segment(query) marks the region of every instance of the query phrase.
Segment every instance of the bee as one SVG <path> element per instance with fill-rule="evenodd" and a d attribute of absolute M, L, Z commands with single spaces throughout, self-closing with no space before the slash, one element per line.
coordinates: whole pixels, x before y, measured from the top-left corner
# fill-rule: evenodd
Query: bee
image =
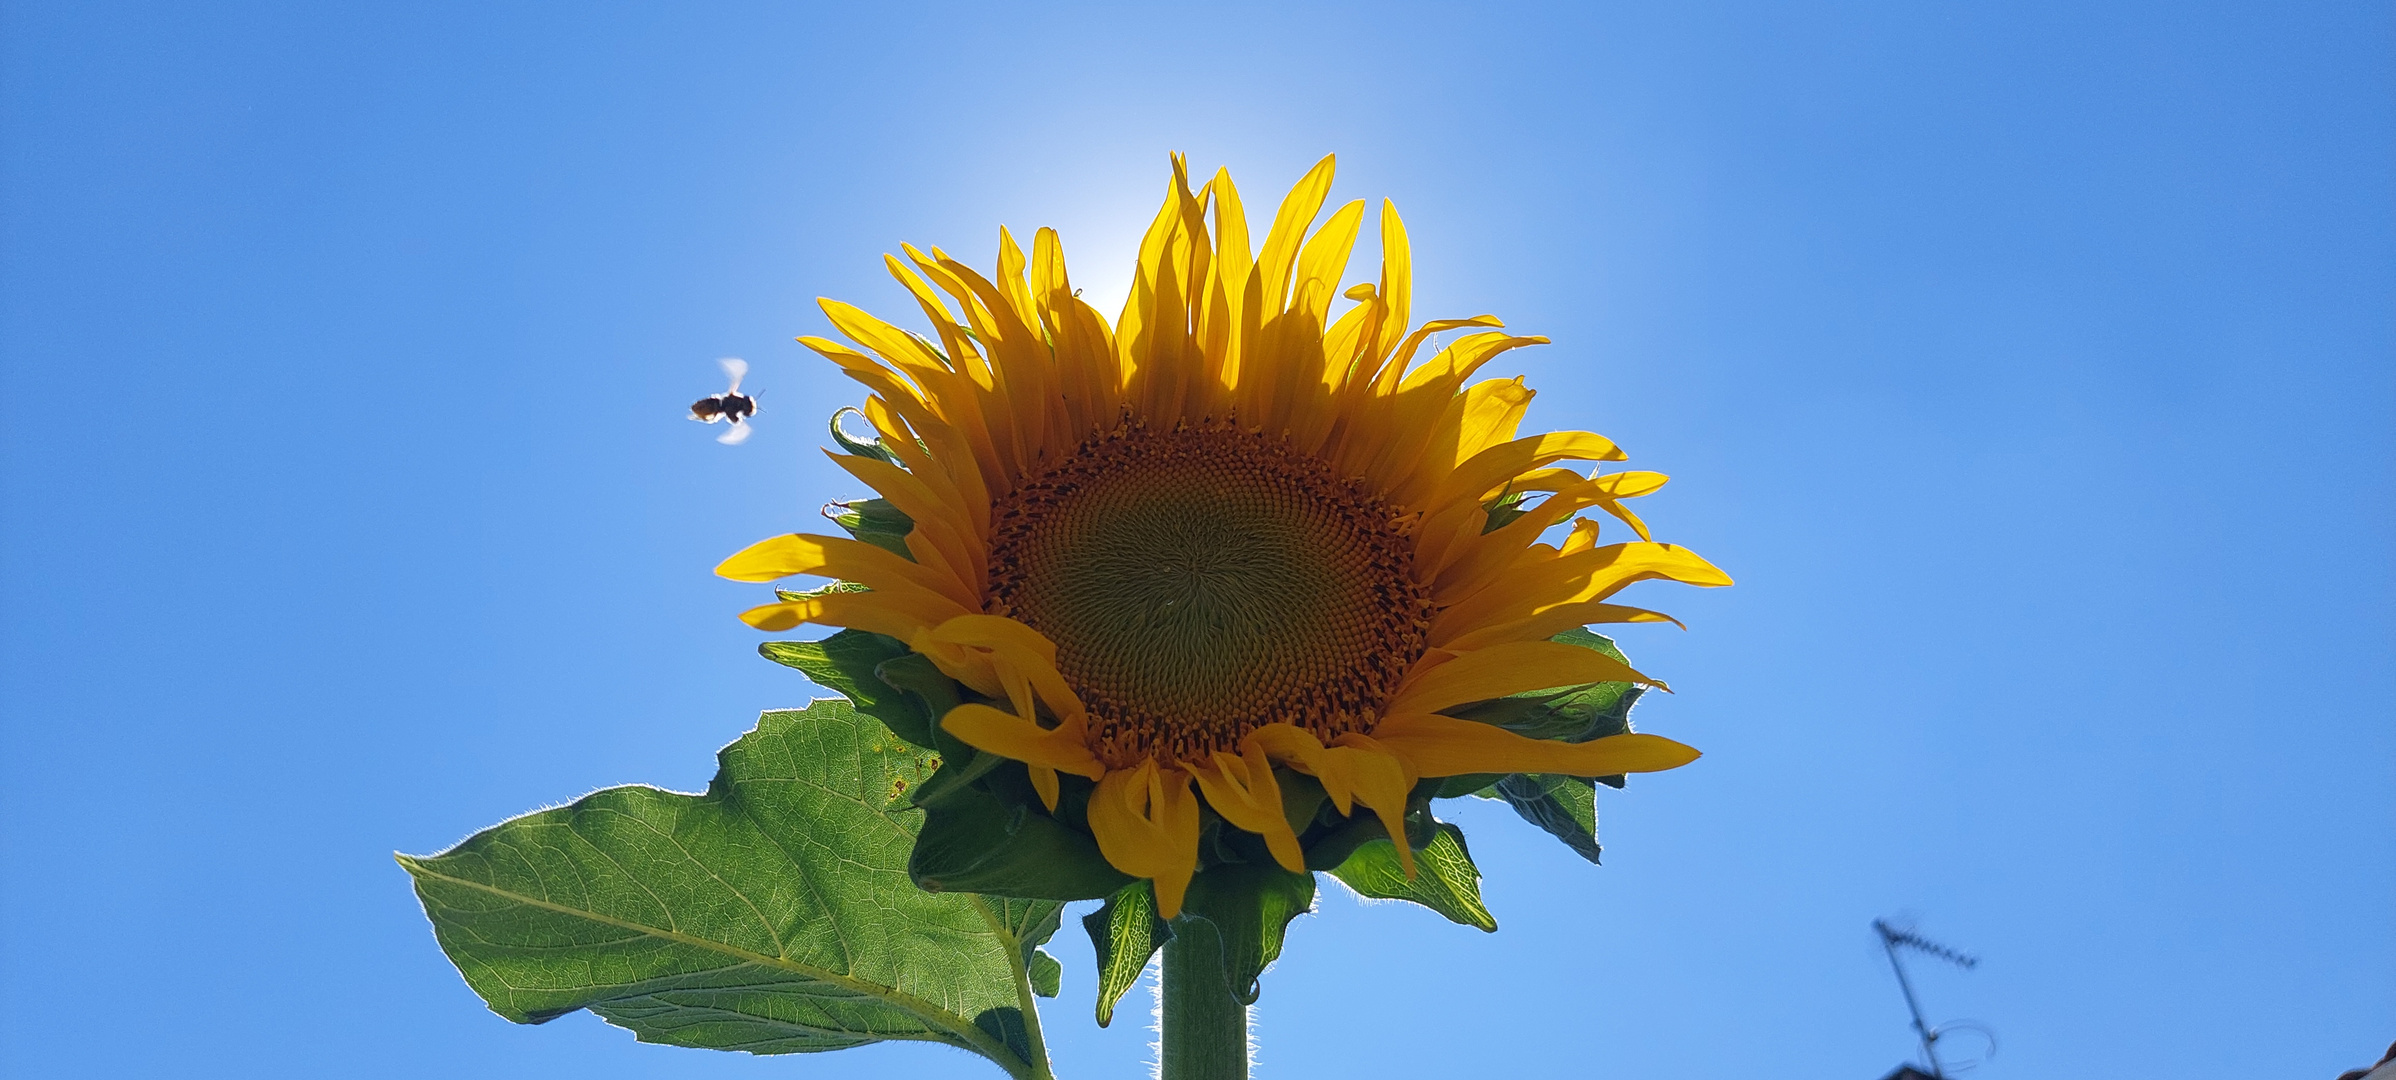
<path fill-rule="evenodd" d="M 730 381 L 730 385 L 724 393 L 701 398 L 690 406 L 690 420 L 713 424 L 720 420 L 728 423 L 731 427 L 715 441 L 731 445 L 745 442 L 751 431 L 751 425 L 746 421 L 758 411 L 755 397 L 739 393 L 740 385 L 748 370 L 747 362 L 738 358 L 724 358 L 718 361 Z"/>

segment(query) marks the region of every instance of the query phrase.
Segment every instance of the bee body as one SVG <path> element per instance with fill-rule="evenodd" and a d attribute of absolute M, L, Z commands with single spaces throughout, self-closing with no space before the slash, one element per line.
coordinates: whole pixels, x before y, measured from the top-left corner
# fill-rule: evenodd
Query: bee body
<path fill-rule="evenodd" d="M 731 426 L 717 441 L 724 444 L 736 444 L 746 440 L 751 430 L 748 420 L 757 412 L 756 397 L 740 393 L 740 384 L 747 371 L 747 364 L 737 357 L 718 361 L 730 380 L 730 387 L 723 393 L 701 398 L 690 406 L 690 420 L 712 424 L 722 420 Z"/>

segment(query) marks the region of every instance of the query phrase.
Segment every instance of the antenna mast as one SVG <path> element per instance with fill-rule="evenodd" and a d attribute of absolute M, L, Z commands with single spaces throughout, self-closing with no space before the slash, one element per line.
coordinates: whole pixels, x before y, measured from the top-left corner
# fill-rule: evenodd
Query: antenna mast
<path fill-rule="evenodd" d="M 1912 1023 L 1920 1039 L 1931 1077 L 1935 1080 L 1948 1080 L 1935 1050 L 1939 1033 L 1926 1023 L 1897 952 L 1898 946 L 1903 945 L 1955 964 L 1968 970 L 1976 966 L 1977 959 L 1927 940 L 1911 932 L 1894 929 L 1883 919 L 1874 919 L 1873 926 L 1880 936 L 1911 1015 Z"/>

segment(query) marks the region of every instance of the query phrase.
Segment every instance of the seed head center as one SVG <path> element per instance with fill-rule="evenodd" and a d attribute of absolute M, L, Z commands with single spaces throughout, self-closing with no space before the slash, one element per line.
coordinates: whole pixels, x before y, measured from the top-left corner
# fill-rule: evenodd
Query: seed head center
<path fill-rule="evenodd" d="M 1200 759 L 1215 749 L 1236 749 L 1240 738 L 1263 722 L 1295 722 L 1326 738 L 1363 727 L 1421 651 L 1429 612 L 1428 591 L 1414 580 L 1411 539 L 1398 531 L 1386 504 L 1284 444 L 1226 426 L 1155 431 L 1130 423 L 1086 443 L 997 502 L 993 524 L 990 611 L 1021 619 L 1057 643 L 1060 671 L 1091 710 L 1093 735 L 1110 765 Z"/>

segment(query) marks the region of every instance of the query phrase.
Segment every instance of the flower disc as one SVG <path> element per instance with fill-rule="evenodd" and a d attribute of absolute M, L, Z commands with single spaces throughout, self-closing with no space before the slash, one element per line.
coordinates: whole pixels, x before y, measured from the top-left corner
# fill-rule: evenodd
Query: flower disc
<path fill-rule="evenodd" d="M 819 337 L 800 338 L 865 387 L 870 443 L 841 435 L 833 461 L 880 494 L 886 513 L 840 537 L 795 533 L 762 540 L 723 562 L 718 573 L 747 582 L 810 574 L 852 584 L 784 594 L 741 617 L 760 630 L 837 626 L 908 647 L 961 689 L 937 729 L 979 752 L 1018 762 L 1045 810 L 1059 813 L 1066 775 L 1091 781 L 1080 817 L 1109 865 L 1154 885 L 1158 914 L 1173 918 L 1197 870 L 1206 806 L 1228 827 L 1258 837 L 1284 871 L 1304 873 L 1312 824 L 1290 821 L 1281 778 L 1309 775 L 1339 816 L 1367 810 L 1396 838 L 1423 779 L 1517 773 L 1588 778 L 1679 767 L 1697 752 L 1649 733 L 1570 741 L 1453 714 L 1457 707 L 1530 692 L 1616 681 L 1661 686 L 1614 656 L 1558 636 L 1594 623 L 1668 622 L 1668 616 L 1614 600 L 1623 588 L 1655 578 L 1716 587 L 1730 578 L 1687 549 L 1659 542 L 1623 503 L 1662 487 L 1662 474 L 1578 467 L 1628 456 L 1594 431 L 1519 432 L 1533 393 L 1522 378 L 1475 378 L 1494 357 L 1546 339 L 1507 333 L 1494 316 L 1414 321 L 1413 251 L 1393 206 L 1381 205 L 1378 278 L 1341 287 L 1366 204 L 1349 202 L 1315 229 L 1334 171 L 1326 157 L 1284 199 L 1258 245 L 1228 172 L 1194 190 L 1178 156 L 1165 202 L 1148 230 L 1122 314 L 1111 321 L 1080 298 L 1054 230 L 1039 230 L 1028 254 L 1002 229 L 994 278 L 932 247 L 886 263 L 933 326 L 929 337 L 828 299 L 823 312 L 858 348 Z M 1601 544 L 1596 509 L 1635 536 Z"/>
<path fill-rule="evenodd" d="M 1380 499 L 1335 478 L 1324 464 L 1272 440 L 1222 425 L 1160 431 L 1129 424 L 1083 443 L 1050 469 L 1020 485 L 994 508 L 990 612 L 1017 618 L 1056 642 L 1058 669 L 1090 710 L 1094 748 L 1111 766 L 1126 767 L 1144 758 L 1204 762 L 1213 750 L 1237 750 L 1240 738 L 1261 724 L 1288 721 L 1325 739 L 1361 728 L 1424 649 L 1432 602 L 1412 572 L 1412 546 Z"/>

